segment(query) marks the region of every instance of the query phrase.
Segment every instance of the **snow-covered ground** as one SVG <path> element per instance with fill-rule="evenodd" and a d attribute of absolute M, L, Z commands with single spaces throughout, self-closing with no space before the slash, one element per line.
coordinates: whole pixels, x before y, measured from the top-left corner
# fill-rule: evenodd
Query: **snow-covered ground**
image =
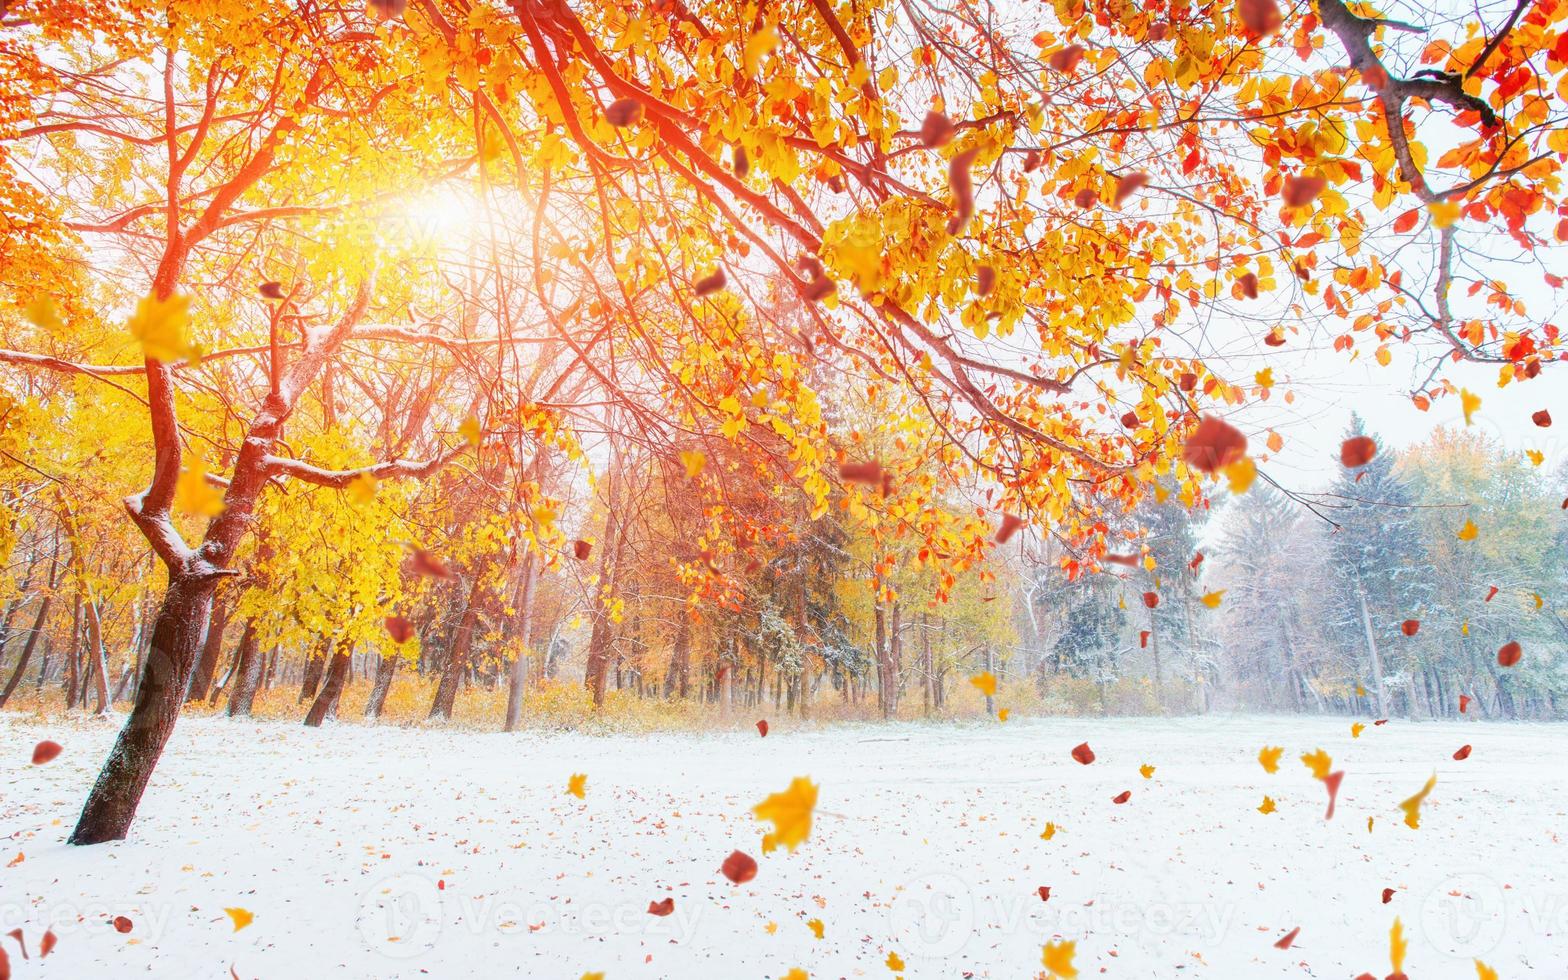
<path fill-rule="evenodd" d="M 503 977 L 723 980 L 782 977 L 795 967 L 819 978 L 890 977 L 889 952 L 903 959 L 907 978 L 1029 978 L 1040 971 L 1042 943 L 1073 939 L 1083 977 L 1345 978 L 1389 973 L 1388 930 L 1399 915 L 1411 946 L 1405 970 L 1415 980 L 1472 977 L 1477 956 L 1507 979 L 1568 976 L 1568 856 L 1560 833 L 1568 807 L 1568 726 L 1391 722 L 1352 739 L 1346 720 L 1241 717 L 1163 720 L 1020 719 L 983 725 L 858 727 L 695 736 L 504 735 L 445 730 L 183 721 L 144 800 L 131 841 L 78 850 L 62 844 L 114 731 L 106 721 L 43 726 L 0 715 L 0 934 L 21 926 L 35 958 L 26 962 L 6 938 L 16 978 L 66 977 L 250 978 Z M 752 806 L 802 774 L 821 785 L 813 834 L 797 851 L 762 855 Z M 1326 793 L 1298 757 L 1321 746 L 1346 773 L 1335 819 L 1324 821 Z M 760 874 L 738 888 L 719 875 L 720 862 L 737 847 L 760 859 Z M 1438 780 L 1413 831 L 1398 807 L 1435 772 Z M 60 759 L 34 768 L 28 758 L 41 737 L 64 743 Z M 1286 748 L 1279 773 L 1268 775 L 1255 759 L 1264 744 Z M 60 944 L 46 961 L 36 959 L 38 938 L 52 925 Z M 571 773 L 588 774 L 585 801 L 564 794 Z M 255 922 L 236 933 L 225 907 L 248 909 Z M 1069 753 L 1086 739 L 1099 758 L 1083 767 Z M 648 902 L 673 896 L 673 915 L 649 916 Z M 1289 950 L 1273 944 L 1294 927 L 1302 930 Z M 1279 809 L 1258 812 L 1265 793 Z"/>

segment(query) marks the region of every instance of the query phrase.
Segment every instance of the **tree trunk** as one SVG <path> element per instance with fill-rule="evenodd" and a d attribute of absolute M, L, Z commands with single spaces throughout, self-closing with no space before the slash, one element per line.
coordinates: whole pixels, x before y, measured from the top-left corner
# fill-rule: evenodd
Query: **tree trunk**
<path fill-rule="evenodd" d="M 200 702 L 208 697 L 221 655 L 223 640 L 231 604 L 215 599 L 205 642 L 186 699 L 187 703 Z"/>
<path fill-rule="evenodd" d="M 52 594 L 46 593 L 41 600 L 32 629 L 25 644 L 19 661 L 0 698 L 0 708 L 4 707 L 20 682 L 37 642 L 43 631 L 53 598 Z"/>
<path fill-rule="evenodd" d="M 310 655 L 304 667 L 301 689 L 297 703 L 302 704 L 316 696 L 327 664 L 327 655 L 332 646 L 329 638 L 322 637 L 317 651 Z"/>
<path fill-rule="evenodd" d="M 248 717 L 252 714 L 254 699 L 262 680 L 262 675 L 267 657 L 260 652 L 258 639 L 253 621 L 247 620 L 240 640 L 233 692 L 228 705 L 228 717 Z"/>
<path fill-rule="evenodd" d="M 94 714 L 101 715 L 106 714 L 110 707 L 110 694 L 108 686 L 108 672 L 107 655 L 102 636 L 101 622 L 96 601 L 89 595 L 85 600 L 84 606 L 86 614 L 88 630 L 89 653 L 98 701 Z M 84 689 L 83 700 L 85 705 L 86 694 Z"/>
<path fill-rule="evenodd" d="M 874 607 L 874 626 L 875 656 L 878 685 L 878 706 L 882 717 L 887 720 L 891 715 L 890 692 L 887 643 L 886 612 L 879 600 Z"/>
<path fill-rule="evenodd" d="M 209 575 L 172 577 L 154 621 L 151 646 L 134 706 L 88 798 L 68 843 L 79 845 L 125 839 L 142 795 L 175 724 L 205 633 L 209 607 L 216 579 Z"/>
<path fill-rule="evenodd" d="M 383 654 L 377 667 L 375 680 L 372 692 L 366 708 L 366 718 L 379 719 L 383 712 L 385 703 L 394 677 L 401 659 L 396 654 L 390 655 Z"/>
<path fill-rule="evenodd" d="M 531 551 L 525 554 L 518 599 L 517 612 L 514 618 L 516 637 L 519 642 L 517 655 L 510 668 L 507 709 L 503 731 L 515 731 L 520 725 L 527 678 L 527 672 L 532 641 L 533 608 L 537 577 L 537 564 Z"/>
<path fill-rule="evenodd" d="M 1381 718 L 1386 717 L 1386 707 L 1383 672 L 1378 649 L 1375 640 L 1364 589 L 1358 580 L 1357 589 L 1367 645 L 1373 673 L 1376 703 L 1376 717 Z"/>
<path fill-rule="evenodd" d="M 304 721 L 305 727 L 318 727 L 328 718 L 335 718 L 338 703 L 345 685 L 352 651 L 352 644 L 345 639 L 338 642 L 324 683 Z"/>
<path fill-rule="evenodd" d="M 678 620 L 673 644 L 671 661 L 665 676 L 663 690 L 664 697 L 668 699 L 678 691 L 679 697 L 684 700 L 687 696 L 689 684 L 690 644 L 690 624 L 684 606 L 677 613 Z"/>
<path fill-rule="evenodd" d="M 427 718 L 432 719 L 439 717 L 451 719 L 455 706 L 455 699 L 462 676 L 466 668 L 474 630 L 477 624 L 482 571 L 476 569 L 462 618 L 449 646 L 445 665 Z"/>

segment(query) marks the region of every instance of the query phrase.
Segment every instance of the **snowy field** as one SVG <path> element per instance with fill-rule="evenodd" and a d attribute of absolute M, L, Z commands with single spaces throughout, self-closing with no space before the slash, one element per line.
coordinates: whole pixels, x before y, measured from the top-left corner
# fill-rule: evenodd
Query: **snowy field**
<path fill-rule="evenodd" d="M 149 790 L 130 841 L 79 850 L 62 844 L 114 732 L 107 721 L 39 725 L 0 715 L 0 933 L 21 927 L 34 960 L 4 938 L 16 977 L 264 978 L 497 977 L 718 980 L 778 978 L 799 967 L 813 978 L 890 977 L 889 952 L 904 960 L 906 978 L 1027 978 L 1040 973 L 1043 942 L 1073 939 L 1082 977 L 1342 978 L 1389 973 L 1388 932 L 1396 915 L 1404 922 L 1412 980 L 1474 977 L 1477 956 L 1506 979 L 1568 976 L 1567 726 L 1391 722 L 1352 739 L 1347 720 L 1242 717 L 1166 720 L 1017 719 L 1001 725 L 859 727 L 696 736 L 610 737 L 262 724 L 198 718 L 182 722 Z M 821 784 L 813 834 L 797 851 L 762 855 L 752 806 L 802 774 Z M 1298 757 L 1321 746 L 1346 773 L 1335 819 L 1324 821 L 1326 793 Z M 736 847 L 760 859 L 760 874 L 738 888 L 719 875 L 720 862 Z M 1398 807 L 1436 771 L 1437 782 L 1413 831 Z M 66 751 L 45 767 L 28 764 L 38 739 L 61 741 Z M 1286 748 L 1278 774 L 1268 775 L 1255 758 L 1264 744 Z M 59 937 L 56 952 L 40 963 L 36 946 L 47 926 Z M 1099 758 L 1089 767 L 1073 762 L 1069 750 L 1086 739 Z M 571 773 L 588 774 L 585 801 L 564 794 Z M 255 922 L 236 933 L 225 907 L 248 909 Z M 672 916 L 649 916 L 649 901 L 673 897 Z M 1300 935 L 1286 951 L 1273 944 L 1296 926 Z M 1266 793 L 1278 812 L 1258 812 Z"/>

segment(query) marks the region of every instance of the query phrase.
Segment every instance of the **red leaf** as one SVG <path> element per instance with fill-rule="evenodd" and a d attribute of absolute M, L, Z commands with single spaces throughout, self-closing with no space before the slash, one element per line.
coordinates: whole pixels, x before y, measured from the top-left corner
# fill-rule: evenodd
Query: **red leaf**
<path fill-rule="evenodd" d="M 1467 695 L 1461 694 L 1459 698 L 1459 709 L 1461 713 L 1467 713 L 1468 706 L 1472 699 Z"/>
<path fill-rule="evenodd" d="M 934 148 L 944 145 L 951 140 L 954 134 L 955 128 L 949 119 L 941 113 L 933 111 L 927 114 L 922 124 L 920 132 L 920 138 L 923 145 L 929 148 Z"/>
<path fill-rule="evenodd" d="M 10 980 L 11 974 L 9 958 L 3 948 L 0 948 L 0 980 Z"/>
<path fill-rule="evenodd" d="M 53 951 L 58 942 L 58 937 L 51 928 L 46 931 L 40 942 L 40 959 L 45 958 Z"/>
<path fill-rule="evenodd" d="M 649 903 L 647 911 L 651 915 L 663 917 L 672 914 L 674 906 L 674 902 L 672 897 L 667 897 L 659 901 Z"/>
<path fill-rule="evenodd" d="M 635 98 L 628 97 L 615 100 L 605 109 L 605 120 L 617 128 L 631 125 L 638 121 L 643 115 L 643 105 Z"/>
<path fill-rule="evenodd" d="M 1145 606 L 1151 609 L 1155 608 L 1159 603 L 1159 597 L 1157 593 L 1152 591 L 1143 593 L 1142 600 Z"/>
<path fill-rule="evenodd" d="M 1470 756 L 1472 749 L 1471 744 L 1465 744 L 1453 754 L 1453 758 L 1457 761 L 1462 761 L 1466 759 Z"/>
<path fill-rule="evenodd" d="M 1255 299 L 1259 296 L 1258 281 L 1257 276 L 1253 273 L 1249 272 L 1242 275 L 1238 281 L 1242 294 L 1250 299 Z"/>
<path fill-rule="evenodd" d="M 410 563 L 410 567 L 414 573 L 427 577 L 451 580 L 455 577 L 454 573 L 437 557 L 423 549 L 415 548 Z"/>
<path fill-rule="evenodd" d="M 1048 901 L 1050 897 L 1050 888 L 1047 886 L 1040 886 L 1037 891 L 1042 901 Z"/>
<path fill-rule="evenodd" d="M 1108 553 L 1105 557 L 1106 561 L 1112 563 L 1134 568 L 1138 567 L 1140 560 L 1138 555 L 1128 555 L 1113 553 Z"/>
<path fill-rule="evenodd" d="M 1113 798 L 1112 799 L 1113 804 L 1121 805 L 1127 803 L 1130 799 L 1132 794 L 1130 790 L 1125 790 Z"/>
<path fill-rule="evenodd" d="M 1375 457 L 1377 450 L 1376 442 L 1370 437 L 1366 436 L 1358 436 L 1346 440 L 1342 443 L 1340 457 L 1343 466 L 1347 468 L 1354 468 L 1366 465 Z"/>
<path fill-rule="evenodd" d="M 725 289 L 727 285 L 727 279 L 724 271 L 719 269 L 709 275 L 702 277 L 694 283 L 694 294 L 699 297 L 704 297 Z"/>
<path fill-rule="evenodd" d="M 130 918 L 123 916 L 116 916 L 112 921 L 113 926 L 118 933 L 125 934 L 131 932 L 133 928 L 133 923 Z"/>
<path fill-rule="evenodd" d="M 1489 603 L 1499 590 L 1495 585 L 1490 587 L 1490 589 L 1484 601 Z"/>
<path fill-rule="evenodd" d="M 1522 656 L 1522 650 L 1520 644 L 1516 641 L 1510 641 L 1498 650 L 1497 660 L 1501 667 L 1512 667 L 1519 663 Z"/>
<path fill-rule="evenodd" d="M 995 282 L 995 271 L 990 265 L 982 265 L 976 268 L 976 293 L 980 297 L 988 296 L 994 288 Z"/>
<path fill-rule="evenodd" d="M 1084 49 L 1082 45 L 1074 44 L 1052 54 L 1048 60 L 1050 67 L 1057 72 L 1070 73 L 1077 67 L 1084 54 Z"/>
<path fill-rule="evenodd" d="M 1189 569 L 1196 571 L 1205 558 L 1201 552 L 1196 552 L 1194 558 L 1189 563 Z"/>
<path fill-rule="evenodd" d="M 1344 771 L 1332 772 L 1323 780 L 1328 792 L 1329 800 L 1324 820 L 1331 820 L 1334 814 L 1337 797 L 1344 775 Z"/>
<path fill-rule="evenodd" d="M 1303 176 L 1299 177 L 1286 177 L 1282 196 L 1287 207 L 1297 208 L 1309 205 L 1326 187 L 1326 179 L 1320 176 Z"/>
<path fill-rule="evenodd" d="M 725 859 L 721 868 L 723 875 L 737 885 L 746 883 L 755 878 L 758 868 L 756 861 L 748 855 L 740 851 L 736 850 Z"/>
<path fill-rule="evenodd" d="M 22 929 L 19 927 L 10 931 L 8 935 L 17 941 L 21 951 L 24 961 L 29 958 Z"/>
<path fill-rule="evenodd" d="M 1147 648 L 1148 641 L 1151 635 L 1151 631 L 1147 630 L 1140 631 L 1140 648 Z"/>
<path fill-rule="evenodd" d="M 1543 409 L 1532 413 L 1532 419 L 1535 425 L 1539 427 L 1550 427 L 1551 423 L 1551 417 L 1548 410 Z"/>
<path fill-rule="evenodd" d="M 1416 209 L 1410 209 L 1399 216 L 1395 221 L 1392 228 L 1395 233 L 1405 233 L 1411 230 L 1417 223 L 1419 216 L 1419 211 Z"/>
<path fill-rule="evenodd" d="M 387 632 L 394 642 L 401 644 L 406 642 L 413 637 L 415 631 L 411 622 L 406 617 L 394 615 L 385 617 L 384 624 Z"/>
<path fill-rule="evenodd" d="M 766 737 L 769 731 L 769 723 L 765 720 L 757 720 L 756 725 L 761 737 Z"/>
<path fill-rule="evenodd" d="M 1300 927 L 1296 927 L 1290 931 L 1274 943 L 1274 947 L 1282 950 L 1290 948 L 1300 932 Z"/>
<path fill-rule="evenodd" d="M 1148 184 L 1150 179 L 1147 174 L 1140 172 L 1134 172 L 1121 177 L 1118 181 L 1114 196 L 1114 204 L 1119 208 L 1126 199 Z"/>
<path fill-rule="evenodd" d="M 45 740 L 37 743 L 32 754 L 32 764 L 37 765 L 46 764 L 60 755 L 63 750 L 61 745 L 51 740 Z"/>
<path fill-rule="evenodd" d="M 869 462 L 847 462 L 840 464 L 839 474 L 842 480 L 878 488 L 882 483 L 883 469 L 877 461 Z"/>
<path fill-rule="evenodd" d="M 1382 903 L 1386 905 L 1390 903 L 1395 892 L 1394 888 L 1384 888 L 1382 891 Z"/>
<path fill-rule="evenodd" d="M 1407 619 L 1402 624 L 1401 628 L 1403 633 L 1408 637 L 1415 636 L 1419 630 L 1420 626 L 1419 620 L 1415 619 Z"/>
<path fill-rule="evenodd" d="M 978 150 L 972 148 L 956 155 L 950 160 L 948 174 L 950 189 L 954 198 L 954 212 L 947 225 L 948 234 L 957 235 L 968 222 L 973 213 L 974 208 L 972 179 L 970 169 Z"/>
<path fill-rule="evenodd" d="M 1086 188 L 1078 190 L 1074 196 L 1074 204 L 1081 209 L 1088 209 L 1093 207 L 1098 201 L 1098 192 L 1090 188 Z"/>
<path fill-rule="evenodd" d="M 1073 759 L 1081 764 L 1086 765 L 1094 763 L 1096 756 L 1086 741 L 1071 749 L 1071 755 Z"/>
<path fill-rule="evenodd" d="M 995 540 L 996 544 L 1004 544 L 1020 529 L 1024 526 L 1025 522 L 1020 518 L 1004 512 L 1001 524 L 996 533 Z"/>
<path fill-rule="evenodd" d="M 1214 416 L 1204 416 L 1188 439 L 1183 450 L 1183 459 L 1188 465 L 1208 474 L 1213 474 L 1243 456 L 1247 447 L 1247 439 L 1240 431 Z"/>

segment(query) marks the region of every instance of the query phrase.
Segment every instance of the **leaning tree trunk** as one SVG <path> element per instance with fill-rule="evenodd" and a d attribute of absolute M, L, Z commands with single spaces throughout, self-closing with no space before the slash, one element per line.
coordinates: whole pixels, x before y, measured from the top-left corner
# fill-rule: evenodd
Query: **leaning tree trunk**
<path fill-rule="evenodd" d="M 472 639 L 477 623 L 483 570 L 478 568 L 475 572 L 464 612 L 449 647 L 446 662 L 428 716 L 429 720 L 439 717 L 450 720 L 455 708 L 455 698 L 462 675 L 467 666 Z"/>
<path fill-rule="evenodd" d="M 227 712 L 229 717 L 249 717 L 253 709 L 254 699 L 260 685 L 266 658 L 261 652 L 253 621 L 247 620 L 240 642 L 233 689 Z"/>
<path fill-rule="evenodd" d="M 301 704 L 316 697 L 326 667 L 331 644 L 330 638 L 322 636 L 319 649 L 308 658 L 303 671 L 302 684 L 297 703 Z"/>
<path fill-rule="evenodd" d="M 72 844 L 89 844 L 124 838 L 153 770 L 172 732 L 205 635 L 210 602 L 217 580 L 208 574 L 172 578 L 153 625 L 152 641 L 135 704 L 87 800 L 80 819 L 68 842 Z"/>
<path fill-rule="evenodd" d="M 377 719 L 382 715 L 387 697 L 401 658 L 397 653 L 381 654 L 377 669 L 374 685 L 366 709 L 366 718 Z"/>
<path fill-rule="evenodd" d="M 0 708 L 3 708 L 19 684 L 38 640 L 43 631 L 53 598 L 52 594 L 45 594 L 42 598 L 32 627 L 15 670 L 0 697 Z"/>
<path fill-rule="evenodd" d="M 319 727 L 324 720 L 335 717 L 338 704 L 345 684 L 353 646 L 348 640 L 344 639 L 339 641 L 334 652 L 325 682 L 311 707 L 304 722 L 305 727 Z"/>
<path fill-rule="evenodd" d="M 188 703 L 197 703 L 207 698 L 216 674 L 217 666 L 221 656 L 223 639 L 228 620 L 229 604 L 215 599 L 206 639 L 186 699 Z"/>
<path fill-rule="evenodd" d="M 87 620 L 93 678 L 98 701 L 94 714 L 103 715 L 109 711 L 111 704 L 108 675 L 107 654 L 102 635 L 101 621 L 96 601 L 90 595 L 85 601 L 85 611 Z M 86 693 L 84 689 L 83 700 L 85 705 Z"/>

